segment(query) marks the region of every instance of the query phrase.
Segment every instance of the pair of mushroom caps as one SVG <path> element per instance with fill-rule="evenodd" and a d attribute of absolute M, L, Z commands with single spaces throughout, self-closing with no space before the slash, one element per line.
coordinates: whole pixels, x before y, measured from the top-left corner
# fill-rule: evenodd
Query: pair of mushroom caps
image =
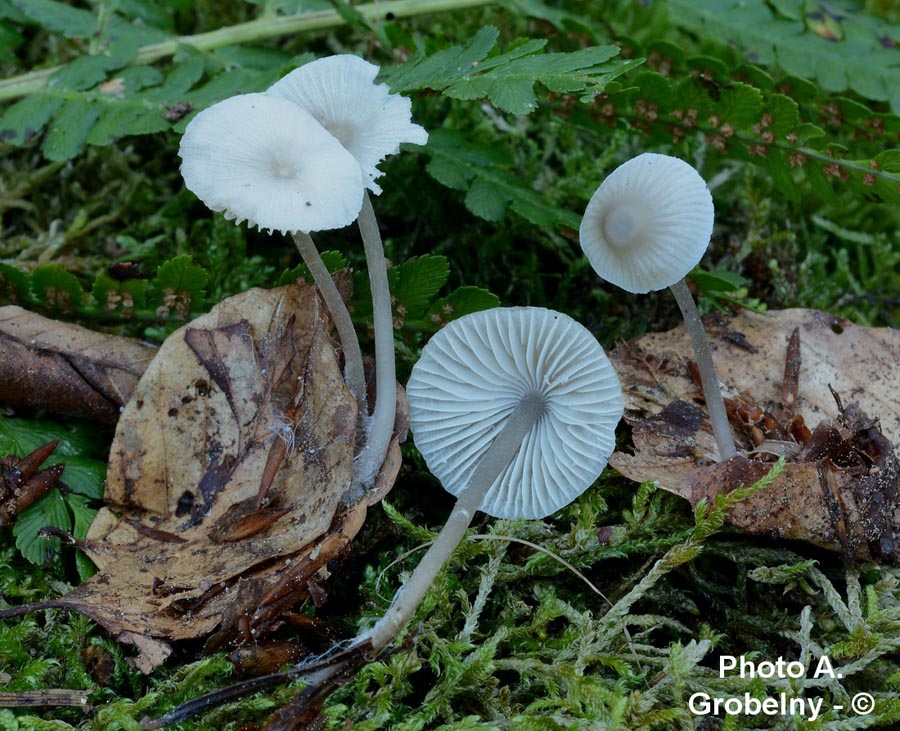
<path fill-rule="evenodd" d="M 613 432 L 622 414 L 622 396 L 616 376 L 601 347 L 587 330 L 566 315 L 538 308 L 494 309 L 455 320 L 427 343 L 407 385 L 415 441 L 429 468 L 447 490 L 458 497 L 469 490 L 479 462 L 503 429 L 518 419 L 522 408 L 531 420 L 519 447 L 476 507 L 495 517 L 540 518 L 571 502 L 599 475 L 614 446 Z M 697 264 L 708 246 L 713 224 L 713 202 L 707 186 L 695 168 L 674 157 L 646 152 L 618 167 L 599 187 L 588 204 L 580 230 L 581 244 L 591 264 L 603 278 L 636 294 L 671 286 L 693 333 L 705 340 L 698 315 L 683 278 Z M 721 458 L 732 456 L 734 448 L 726 417 L 725 434 L 719 444 Z M 713 368 L 714 394 L 706 393 L 711 413 L 722 402 Z M 698 357 L 702 373 L 713 366 L 706 346 Z"/>
<path fill-rule="evenodd" d="M 406 387 L 415 442 L 430 470 L 458 500 L 445 526 L 383 616 L 363 638 L 377 650 L 389 643 L 415 610 L 439 570 L 463 536 L 476 510 L 507 518 L 543 518 L 572 501 L 597 479 L 614 448 L 614 430 L 623 413 L 623 397 L 616 374 L 599 344 L 587 330 L 566 315 L 539 308 L 492 309 L 454 321 L 428 341 Z M 712 231 L 714 214 L 711 194 L 697 170 L 677 158 L 648 152 L 618 167 L 597 189 L 587 207 L 580 230 L 581 245 L 595 270 L 605 279 L 637 294 L 670 286 L 685 317 L 694 345 L 714 433 L 722 460 L 734 455 L 734 444 L 702 324 L 684 278 L 705 253 Z"/>
<path fill-rule="evenodd" d="M 427 132 L 411 121 L 411 100 L 391 93 L 386 84 L 375 84 L 378 67 L 352 55 L 340 55 L 315 60 L 289 73 L 263 93 L 245 94 L 226 99 L 199 113 L 186 128 L 180 145 L 181 171 L 187 185 L 208 207 L 239 223 L 244 220 L 262 229 L 290 232 L 331 313 L 344 353 L 346 383 L 356 399 L 366 441 L 356 459 L 356 482 L 364 487 L 374 482 L 390 443 L 396 410 L 396 384 L 391 303 L 382 241 L 367 189 L 380 194 L 378 163 L 398 151 L 401 143 L 426 144 Z M 376 365 L 374 413 L 369 418 L 362 356 L 352 319 L 308 232 L 344 227 L 357 219 L 365 250 L 373 302 Z"/>
<path fill-rule="evenodd" d="M 428 132 L 411 121 L 411 100 L 391 93 L 385 84 L 374 84 L 379 67 L 352 55 L 338 55 L 315 60 L 290 72 L 263 93 L 242 94 L 222 100 L 197 114 L 186 127 L 180 146 L 181 171 L 187 185 L 211 210 L 222 211 L 227 219 L 280 233 L 312 232 L 349 226 L 361 211 L 365 187 L 377 194 L 382 191 L 374 179 L 382 174 L 376 166 L 389 155 L 398 152 L 400 143 L 426 144 Z"/>

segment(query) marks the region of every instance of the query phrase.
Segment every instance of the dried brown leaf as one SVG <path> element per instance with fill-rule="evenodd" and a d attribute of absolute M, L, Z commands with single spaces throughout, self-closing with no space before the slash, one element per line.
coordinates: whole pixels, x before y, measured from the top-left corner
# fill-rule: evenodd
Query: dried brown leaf
<path fill-rule="evenodd" d="M 281 611 L 309 595 L 307 586 L 329 561 L 342 553 L 363 522 L 367 507 L 391 487 L 399 466 L 399 441 L 406 431 L 405 402 L 402 398 L 395 437 L 378 484 L 371 492 L 350 497 L 357 422 L 356 403 L 344 383 L 336 350 L 313 286 L 293 285 L 274 290 L 252 290 L 227 300 L 168 338 L 146 371 L 120 419 L 111 452 L 105 500 L 113 508 L 100 510 L 82 547 L 100 568 L 96 576 L 53 604 L 85 612 L 121 639 L 139 646 L 138 667 L 147 672 L 165 659 L 171 641 L 208 635 L 226 619 L 233 624 L 258 612 Z M 280 468 L 274 471 L 270 454 L 281 446 Z"/>
<path fill-rule="evenodd" d="M 692 504 L 755 481 L 767 473 L 775 456 L 787 456 L 787 467 L 771 486 L 741 502 L 729 515 L 729 522 L 744 531 L 806 541 L 859 558 L 900 558 L 900 526 L 894 516 L 900 505 L 900 467 L 894 450 L 900 440 L 900 333 L 887 329 L 864 328 L 824 312 L 797 309 L 763 314 L 744 312 L 732 317 L 716 314 L 705 320 L 736 440 L 742 455 L 719 464 L 702 394 L 692 374 L 692 347 L 683 326 L 666 333 L 649 334 L 618 346 L 611 355 L 625 389 L 626 421 L 632 428 L 634 453 L 616 452 L 609 462 L 625 476 L 638 481 L 657 480 L 661 487 L 688 499 Z"/>
<path fill-rule="evenodd" d="M 88 418 L 115 424 L 122 405 L 128 400 L 145 368 L 156 352 L 156 347 L 131 339 L 98 333 L 77 325 L 55 321 L 11 305 L 0 307 L 0 403 L 8 406 L 46 409 L 54 413 Z"/>

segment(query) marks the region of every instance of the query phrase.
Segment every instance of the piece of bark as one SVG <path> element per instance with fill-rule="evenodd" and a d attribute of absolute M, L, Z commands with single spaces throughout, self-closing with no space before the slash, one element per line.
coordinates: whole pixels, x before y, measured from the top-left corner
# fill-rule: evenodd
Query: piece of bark
<path fill-rule="evenodd" d="M 53 452 L 58 444 L 58 440 L 53 440 L 39 447 L 27 455 L 20 458 L 14 455 L 7 455 L 0 459 L 0 527 L 11 524 L 20 513 L 44 495 L 53 487 L 57 485 L 65 468 L 62 462 L 43 470 L 39 469 Z"/>
<path fill-rule="evenodd" d="M 156 352 L 156 347 L 133 339 L 97 333 L 81 326 L 52 320 L 15 306 L 0 307 L 0 404 L 25 409 L 41 409 L 57 414 L 87 418 L 113 424 L 118 419 L 120 408 L 127 402 L 143 372 Z"/>
<path fill-rule="evenodd" d="M 91 709 L 88 699 L 89 690 L 51 689 L 15 692 L 0 692 L 0 707 L 80 707 L 86 711 Z"/>

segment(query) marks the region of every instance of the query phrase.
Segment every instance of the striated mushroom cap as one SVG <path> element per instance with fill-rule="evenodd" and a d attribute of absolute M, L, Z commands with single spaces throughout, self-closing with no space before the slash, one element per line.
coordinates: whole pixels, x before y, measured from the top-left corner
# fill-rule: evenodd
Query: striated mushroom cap
<path fill-rule="evenodd" d="M 514 459 L 488 490 L 479 509 L 493 516 L 505 518 L 542 518 L 570 503 L 598 478 L 615 446 L 614 432 L 624 410 L 620 383 L 601 346 L 589 331 L 567 315 L 539 307 L 495 308 L 456 319 L 431 338 L 413 370 L 407 388 L 414 439 L 429 468 L 449 492 L 458 496 L 468 483 L 477 464 L 525 393 L 539 392 L 545 400 L 546 410 L 524 439 Z"/>
<path fill-rule="evenodd" d="M 366 187 L 378 194 L 382 189 L 373 181 L 383 173 L 376 166 L 389 155 L 398 153 L 400 143 L 425 144 L 429 136 L 424 128 L 411 122 L 411 103 L 408 98 L 390 93 L 388 85 L 373 83 L 379 71 L 378 67 L 358 57 L 344 54 L 322 58 L 295 69 L 270 87 L 266 93 L 284 98 L 307 110 L 355 157 L 362 171 Z"/>
<path fill-rule="evenodd" d="M 359 165 L 349 152 L 307 112 L 286 100 L 256 92 L 228 98 L 202 111 L 188 125 L 180 143 L 181 171 L 187 186 L 212 210 L 224 212 L 225 217 L 239 223 L 246 219 L 251 226 L 282 232 L 311 231 L 340 228 L 353 222 L 360 211 L 364 189 Z"/>
<path fill-rule="evenodd" d="M 705 181 L 693 167 L 678 158 L 654 153 L 644 153 L 619 166 L 599 186 L 587 206 L 580 228 L 580 242 L 584 252 L 597 274 L 603 279 L 633 293 L 644 293 L 669 287 L 687 275 L 700 260 L 707 248 L 713 228 L 714 212 L 712 198 Z"/>

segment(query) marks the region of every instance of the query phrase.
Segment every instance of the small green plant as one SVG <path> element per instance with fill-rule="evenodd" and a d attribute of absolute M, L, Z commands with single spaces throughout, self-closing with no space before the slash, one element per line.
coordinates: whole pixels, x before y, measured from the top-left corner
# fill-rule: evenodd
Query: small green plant
<path fill-rule="evenodd" d="M 17 516 L 11 530 L 16 547 L 27 560 L 35 564 L 46 565 L 59 560 L 61 545 L 59 537 L 42 535 L 42 529 L 49 526 L 79 538 L 84 539 L 102 497 L 106 470 L 102 441 L 98 442 L 95 429 L 85 426 L 62 427 L 52 422 L 8 417 L 0 415 L 0 455 L 25 456 L 53 439 L 59 442 L 54 452 L 44 463 L 45 468 L 60 463 L 65 463 L 65 469 L 60 478 L 61 485 L 51 489 Z M 81 578 L 85 579 L 93 573 L 93 564 L 79 551 L 76 555 L 76 567 Z"/>

